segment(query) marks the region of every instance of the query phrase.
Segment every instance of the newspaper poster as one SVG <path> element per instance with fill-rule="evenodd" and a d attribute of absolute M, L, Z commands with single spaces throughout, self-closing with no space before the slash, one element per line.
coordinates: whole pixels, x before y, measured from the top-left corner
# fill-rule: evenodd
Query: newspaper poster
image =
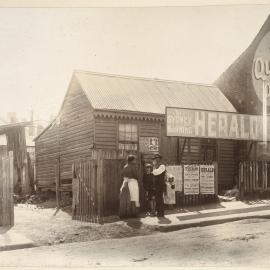
<path fill-rule="evenodd" d="M 200 193 L 203 194 L 215 194 L 215 170 L 214 165 L 200 165 Z"/>
<path fill-rule="evenodd" d="M 159 141 L 157 137 L 140 137 L 139 140 L 139 144 L 140 152 L 145 153 L 154 152 L 158 152 L 159 150 Z"/>
<path fill-rule="evenodd" d="M 168 166 L 166 167 L 167 173 L 168 175 L 172 175 L 174 176 L 175 184 L 175 191 L 181 191 L 182 193 L 182 183 L 183 185 L 182 177 L 183 179 L 182 175 L 183 169 L 182 171 L 182 166 L 180 165 L 176 166 Z"/>
<path fill-rule="evenodd" d="M 194 195 L 199 194 L 199 174 L 200 172 L 199 167 L 200 169 L 199 165 L 184 165 L 184 194 L 187 195 Z"/>

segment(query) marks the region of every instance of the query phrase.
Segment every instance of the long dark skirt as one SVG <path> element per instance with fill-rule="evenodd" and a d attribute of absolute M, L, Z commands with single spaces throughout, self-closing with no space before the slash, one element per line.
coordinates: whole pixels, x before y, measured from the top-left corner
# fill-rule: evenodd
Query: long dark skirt
<path fill-rule="evenodd" d="M 119 213 L 119 217 L 122 218 L 127 218 L 136 217 L 137 215 L 137 209 L 135 203 L 130 201 L 130 194 L 129 190 L 128 185 L 126 182 L 123 188 L 121 193 L 120 191 L 120 196 Z"/>

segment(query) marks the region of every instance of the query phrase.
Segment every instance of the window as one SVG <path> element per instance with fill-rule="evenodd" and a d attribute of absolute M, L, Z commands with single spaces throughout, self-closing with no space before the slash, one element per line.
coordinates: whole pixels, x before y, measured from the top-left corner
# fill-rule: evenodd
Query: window
<path fill-rule="evenodd" d="M 138 140 L 138 138 L 137 125 L 133 124 L 119 124 L 119 141 L 130 142 L 137 142 Z"/>
<path fill-rule="evenodd" d="M 137 148 L 138 140 L 138 128 L 136 124 L 122 123 L 120 123 L 119 126 L 119 143 L 118 148 L 122 150 L 130 150 L 137 151 L 138 147 Z"/>

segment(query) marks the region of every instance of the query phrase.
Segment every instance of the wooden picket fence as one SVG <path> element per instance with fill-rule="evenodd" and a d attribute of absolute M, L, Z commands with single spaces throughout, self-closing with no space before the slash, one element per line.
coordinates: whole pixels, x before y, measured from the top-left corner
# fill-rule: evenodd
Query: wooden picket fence
<path fill-rule="evenodd" d="M 13 226 L 14 224 L 14 211 L 13 190 L 13 152 L 8 152 L 10 153 L 1 153 L 0 160 L 0 226 Z"/>
<path fill-rule="evenodd" d="M 72 215 L 73 219 L 93 223 L 103 223 L 107 217 L 118 214 L 119 204 L 119 193 L 121 185 L 122 185 L 121 172 L 126 160 L 117 158 L 113 155 L 106 155 L 102 152 L 98 152 L 96 156 L 90 158 L 77 160 L 73 164 L 73 173 L 72 190 L 73 194 L 72 211 Z M 217 197 L 217 164 L 215 164 L 215 194 L 184 195 L 183 188 L 181 192 L 176 191 L 176 206 L 191 206 L 215 201 Z M 142 181 L 139 181 L 140 195 L 141 210 L 146 210 L 147 206 L 147 202 L 143 192 Z M 142 177 L 142 170 L 139 165 L 138 169 L 140 173 L 140 180 Z"/>
<path fill-rule="evenodd" d="M 240 196 L 243 198 L 248 196 L 253 197 L 259 194 L 266 193 L 270 192 L 270 164 L 266 161 L 259 161 L 255 162 L 251 161 L 247 161 L 243 162 L 240 162 L 239 167 L 239 182 L 238 184 L 240 192 Z"/>
<path fill-rule="evenodd" d="M 105 217 L 118 214 L 119 202 L 119 192 L 122 182 L 120 174 L 126 160 L 102 155 L 105 153 L 100 152 L 97 157 L 78 160 L 73 163 L 73 172 L 72 191 L 73 195 L 72 210 L 72 219 L 94 223 L 104 223 L 104 219 Z"/>

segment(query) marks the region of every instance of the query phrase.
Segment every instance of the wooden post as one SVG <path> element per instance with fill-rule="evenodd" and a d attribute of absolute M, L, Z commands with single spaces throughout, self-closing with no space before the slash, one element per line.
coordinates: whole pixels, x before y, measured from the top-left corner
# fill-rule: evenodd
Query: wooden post
<path fill-rule="evenodd" d="M 267 176 L 268 178 L 267 169 L 267 162 L 265 162 L 265 174 L 264 185 L 265 191 L 267 188 Z"/>
<path fill-rule="evenodd" d="M 258 161 L 256 161 L 255 165 L 256 163 L 256 174 L 255 178 L 256 176 L 255 183 L 255 189 L 256 191 L 259 187 L 259 168 L 258 170 L 259 166 Z"/>
<path fill-rule="evenodd" d="M 56 170 L 55 168 L 56 172 L 55 175 L 56 179 L 55 177 L 56 191 L 56 201 L 57 209 L 60 209 L 60 193 L 59 195 L 60 191 L 59 193 L 60 181 L 60 162 L 59 158 L 57 158 L 56 163 Z"/>
<path fill-rule="evenodd" d="M 242 182 L 242 172 L 241 167 L 242 169 L 242 164 L 243 163 L 239 162 L 238 169 L 238 187 L 240 195 L 240 199 L 241 198 L 241 194 L 242 188 L 241 184 Z"/>
<path fill-rule="evenodd" d="M 13 154 L 14 153 L 10 152 L 9 153 L 5 153 L 5 155 L 0 157 L 0 226 L 13 226 L 14 224 L 14 214 L 13 193 Z"/>
<path fill-rule="evenodd" d="M 1 156 L 0 157 L 0 226 L 3 226 L 4 224 L 4 189 L 3 172 L 3 160 Z"/>
<path fill-rule="evenodd" d="M 214 182 L 215 194 L 217 197 L 218 193 L 218 162 L 214 161 L 216 162 L 213 162 L 214 166 L 214 174 L 215 172 L 214 178 Z"/>
<path fill-rule="evenodd" d="M 21 168 L 21 175 L 22 179 L 21 177 L 22 194 L 27 195 L 31 194 L 30 193 L 30 182 L 28 170 L 28 164 L 27 157 L 25 157 L 24 164 L 23 163 L 23 168 Z"/>
<path fill-rule="evenodd" d="M 98 209 L 98 213 L 99 223 L 102 224 L 103 224 L 104 220 L 103 219 L 104 214 L 103 195 L 103 164 L 102 151 L 100 150 L 98 150 L 97 157 L 97 193 Z"/>
<path fill-rule="evenodd" d="M 76 219 L 77 217 L 77 211 L 79 199 L 79 180 L 76 174 L 75 167 L 76 169 L 76 164 L 74 163 L 72 167 L 72 200 L 72 219 Z"/>
<path fill-rule="evenodd" d="M 13 196 L 14 190 L 14 178 L 13 171 L 14 173 L 13 162 L 13 153 L 11 150 L 9 153 L 9 160 L 8 158 L 9 166 L 9 185 L 10 203 L 10 225 L 13 226 L 14 226 L 14 200 Z"/>
<path fill-rule="evenodd" d="M 245 163 L 241 162 L 239 164 L 239 186 L 240 194 L 240 198 L 243 199 L 244 195 L 244 164 Z"/>

